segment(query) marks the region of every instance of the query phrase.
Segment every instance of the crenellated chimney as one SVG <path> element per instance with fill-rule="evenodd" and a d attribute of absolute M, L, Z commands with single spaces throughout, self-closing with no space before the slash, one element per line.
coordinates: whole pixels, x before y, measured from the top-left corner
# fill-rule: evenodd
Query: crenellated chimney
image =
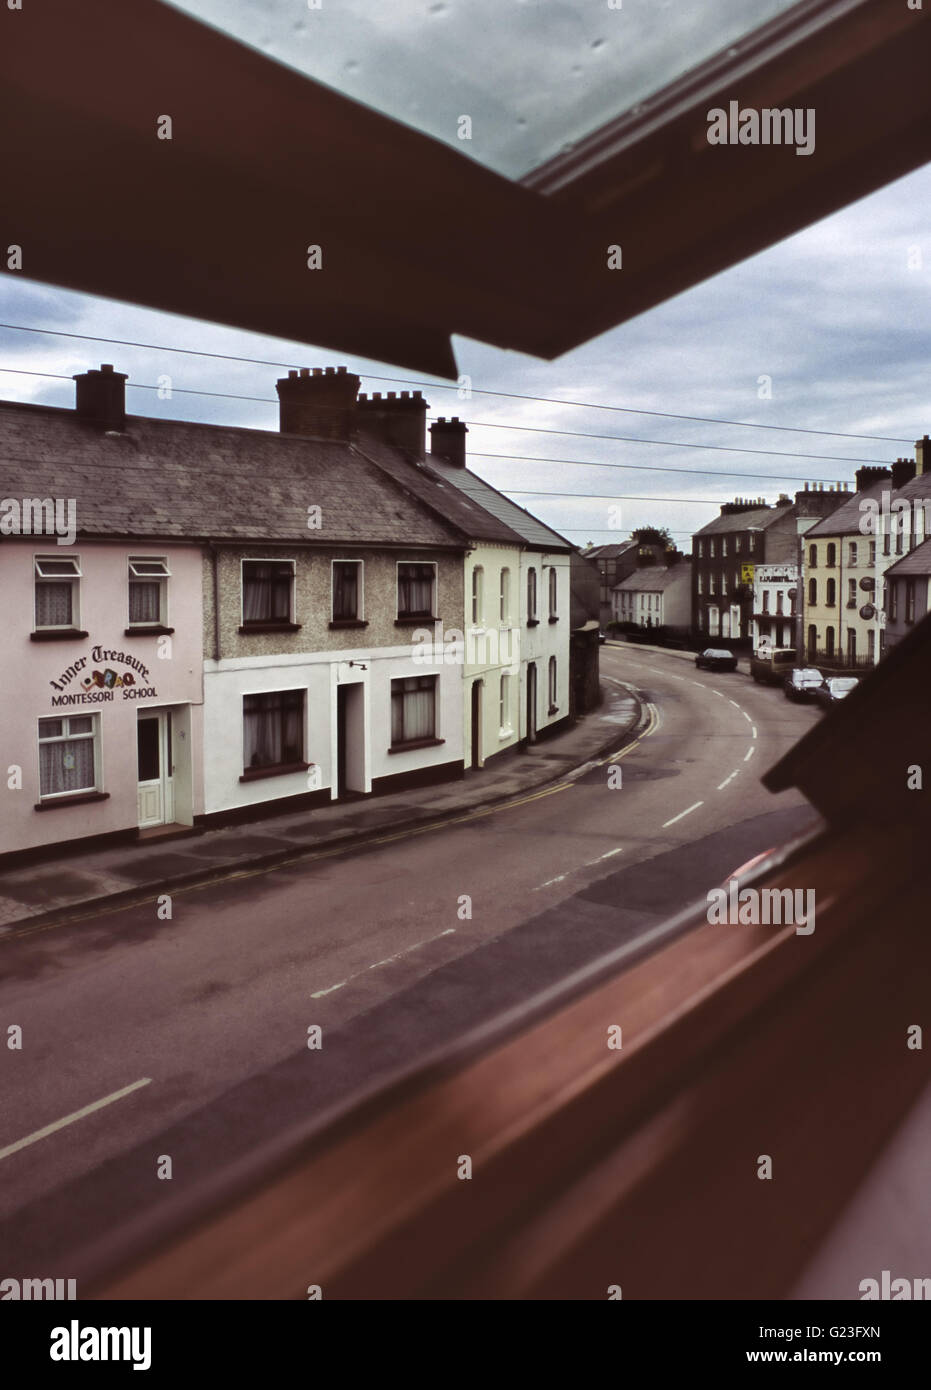
<path fill-rule="evenodd" d="M 885 467 L 877 466 L 865 466 L 856 470 L 856 491 L 861 492 L 880 482 L 891 479 L 891 470 Z"/>
<path fill-rule="evenodd" d="M 902 488 L 916 476 L 916 461 L 899 457 L 891 467 L 892 489 L 896 491 Z"/>
<path fill-rule="evenodd" d="M 419 390 L 414 392 L 403 391 L 399 394 L 390 391 L 383 397 L 381 393 L 373 393 L 371 397 L 363 394 L 358 398 L 357 413 L 357 426 L 382 441 L 414 455 L 418 461 L 424 460 L 426 444 L 426 418 L 427 404 Z"/>
<path fill-rule="evenodd" d="M 343 367 L 291 370 L 286 378 L 279 379 L 276 385 L 280 406 L 280 432 L 349 442 L 355 430 L 357 396 L 361 378 Z"/>
<path fill-rule="evenodd" d="M 125 431 L 125 383 L 128 375 L 115 372 L 112 364 L 103 364 L 99 370 L 93 369 L 73 377 L 76 384 L 76 413 L 79 419 L 100 429 L 121 432 Z"/>
<path fill-rule="evenodd" d="M 444 417 L 440 417 L 430 426 L 431 444 L 431 453 L 451 465 L 464 468 L 466 464 L 466 442 L 465 437 L 468 431 L 466 424 L 456 416 L 448 420 Z"/>

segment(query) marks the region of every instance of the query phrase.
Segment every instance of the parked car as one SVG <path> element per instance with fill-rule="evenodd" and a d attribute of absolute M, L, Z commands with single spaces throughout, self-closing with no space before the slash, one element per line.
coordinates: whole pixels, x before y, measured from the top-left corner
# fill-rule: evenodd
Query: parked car
<path fill-rule="evenodd" d="M 851 677 L 831 677 L 824 680 L 820 686 L 813 692 L 812 697 L 819 705 L 826 709 L 843 699 L 859 684 L 859 679 Z"/>
<path fill-rule="evenodd" d="M 797 660 L 796 648 L 791 647 L 766 647 L 753 653 L 750 662 L 750 673 L 755 682 L 782 683 L 791 670 L 796 666 Z"/>
<path fill-rule="evenodd" d="M 824 678 L 820 670 L 816 668 L 793 668 L 785 678 L 783 686 L 784 693 L 788 699 L 795 701 L 807 701 L 811 699 L 815 690 L 823 684 Z"/>
<path fill-rule="evenodd" d="M 599 644 L 603 644 L 607 641 L 607 636 L 606 632 L 601 628 L 598 633 L 598 638 Z"/>
<path fill-rule="evenodd" d="M 708 648 L 697 656 L 695 662 L 696 668 L 712 671 L 736 671 L 738 660 L 734 653 L 723 649 Z"/>

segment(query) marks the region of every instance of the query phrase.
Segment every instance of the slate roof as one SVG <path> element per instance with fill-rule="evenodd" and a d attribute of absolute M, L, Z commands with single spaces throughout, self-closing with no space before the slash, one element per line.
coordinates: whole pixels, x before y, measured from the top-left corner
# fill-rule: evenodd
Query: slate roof
<path fill-rule="evenodd" d="M 430 458 L 422 464 L 370 435 L 363 434 L 358 437 L 358 447 L 401 487 L 428 506 L 461 531 L 464 536 L 475 541 L 491 541 L 512 545 L 524 545 L 520 534 L 481 502 L 479 498 L 452 485 L 449 479 L 438 472 Z"/>
<path fill-rule="evenodd" d="M 706 536 L 721 533 L 728 533 L 752 528 L 757 529 L 765 529 L 791 512 L 791 508 L 785 505 L 780 507 L 760 507 L 734 513 L 721 514 L 693 533 L 697 536 Z"/>
<path fill-rule="evenodd" d="M 927 539 L 919 545 L 908 554 L 885 570 L 883 575 L 886 579 L 893 577 L 897 578 L 911 576 L 926 576 L 931 575 L 931 539 Z"/>
<path fill-rule="evenodd" d="M 464 547 L 468 534 L 397 482 L 353 445 L 252 429 L 127 416 L 125 433 L 110 435 L 79 421 L 73 410 L 0 401 L 0 498 L 64 497 L 76 499 L 78 534 L 89 537 L 288 541 L 406 546 L 434 545 Z M 322 508 L 322 529 L 308 529 L 308 506 Z"/>
<path fill-rule="evenodd" d="M 691 574 L 689 562 L 686 558 L 671 566 L 644 566 L 614 586 L 614 590 L 657 592 L 671 587 L 679 578 L 689 582 Z"/>
<path fill-rule="evenodd" d="M 426 467 L 440 478 L 449 482 L 517 534 L 522 544 L 536 550 L 571 552 L 576 548 L 571 542 L 501 493 L 490 484 L 468 469 L 451 464 L 431 454 L 427 456 Z"/>
<path fill-rule="evenodd" d="M 639 549 L 640 542 L 636 540 L 629 540 L 624 542 L 599 545 L 585 551 L 584 558 L 595 561 L 599 560 L 618 559 L 633 549 Z"/>
<path fill-rule="evenodd" d="M 812 538 L 825 537 L 862 533 L 860 524 L 864 514 L 860 506 L 861 501 L 866 498 L 879 500 L 883 491 L 891 491 L 891 479 L 883 479 L 864 489 L 850 494 L 847 500 L 804 533 L 805 542 Z M 892 495 L 899 496 L 901 491 Z"/>

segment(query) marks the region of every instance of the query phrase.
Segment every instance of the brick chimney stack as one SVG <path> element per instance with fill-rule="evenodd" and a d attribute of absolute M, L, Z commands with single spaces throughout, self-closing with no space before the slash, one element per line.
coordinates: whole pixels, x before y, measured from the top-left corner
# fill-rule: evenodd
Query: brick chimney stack
<path fill-rule="evenodd" d="M 892 489 L 896 491 L 903 487 L 916 476 L 916 461 L 899 457 L 891 467 Z"/>
<path fill-rule="evenodd" d="M 931 473 L 931 440 L 927 434 L 920 440 L 915 443 L 916 461 L 916 474 L 919 476 L 925 473 Z"/>
<path fill-rule="evenodd" d="M 891 479 L 891 472 L 889 468 L 874 466 L 865 466 L 856 470 L 856 492 L 862 492 L 879 482 Z"/>
<path fill-rule="evenodd" d="M 291 370 L 286 378 L 279 379 L 276 385 L 280 406 L 280 432 L 349 442 L 355 430 L 357 396 L 361 378 L 343 367 Z"/>
<path fill-rule="evenodd" d="M 430 426 L 431 444 L 431 453 L 448 464 L 462 468 L 466 467 L 466 444 L 465 437 L 468 431 L 466 424 L 456 416 L 448 420 L 444 417 L 440 417 Z"/>
<path fill-rule="evenodd" d="M 402 391 L 399 396 L 393 391 L 383 397 L 381 393 L 374 393 L 369 398 L 365 393 L 359 397 L 357 409 L 357 422 L 359 429 L 366 431 L 382 441 L 406 451 L 422 461 L 425 455 L 426 439 L 426 418 L 427 404 L 420 391 Z"/>
<path fill-rule="evenodd" d="M 115 372 L 112 364 L 103 364 L 99 370 L 93 369 L 73 377 L 76 384 L 76 413 L 79 419 L 102 430 L 123 432 L 125 428 L 125 383 L 128 375 Z"/>

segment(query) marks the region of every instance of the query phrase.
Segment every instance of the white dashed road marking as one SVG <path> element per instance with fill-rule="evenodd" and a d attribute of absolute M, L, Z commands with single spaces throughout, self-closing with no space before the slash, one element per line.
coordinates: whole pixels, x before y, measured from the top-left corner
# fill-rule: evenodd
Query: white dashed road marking
<path fill-rule="evenodd" d="M 703 805 L 703 801 L 699 801 L 663 824 L 662 828 L 666 828 L 682 819 L 696 809 Z"/>
<path fill-rule="evenodd" d="M 142 1078 L 134 1083 L 94 1102 L 56 1121 L 0 1150 L 0 1160 L 5 1158 L 132 1093 L 142 1087 L 151 1083 L 152 1078 Z"/>

